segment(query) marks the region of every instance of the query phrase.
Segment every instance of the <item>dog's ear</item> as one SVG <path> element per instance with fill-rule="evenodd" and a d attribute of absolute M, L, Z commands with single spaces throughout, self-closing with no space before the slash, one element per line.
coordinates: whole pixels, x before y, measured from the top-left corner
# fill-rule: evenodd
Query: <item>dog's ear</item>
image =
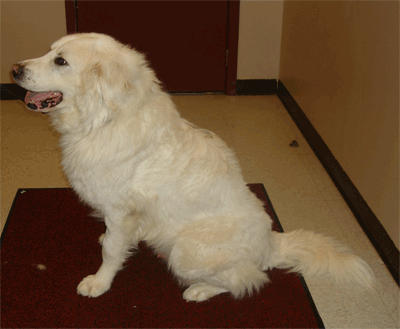
<path fill-rule="evenodd" d="M 120 62 L 115 59 L 109 60 L 101 60 L 93 65 L 93 73 L 97 82 L 99 91 L 100 91 L 103 103 L 110 111 L 116 111 L 123 105 L 123 101 L 127 99 L 131 94 L 133 92 L 134 84 L 133 76 L 130 75 L 131 72 Z"/>
<path fill-rule="evenodd" d="M 106 55 L 104 54 L 96 56 L 82 76 L 81 87 L 82 96 L 85 100 L 83 105 L 86 106 L 86 110 L 90 111 L 90 107 L 95 107 L 94 111 L 104 111 L 103 116 L 111 117 L 113 113 L 131 104 L 149 93 L 153 85 L 159 83 L 153 71 L 149 68 L 143 55 L 127 47 L 123 47 L 119 52 L 114 52 Z"/>

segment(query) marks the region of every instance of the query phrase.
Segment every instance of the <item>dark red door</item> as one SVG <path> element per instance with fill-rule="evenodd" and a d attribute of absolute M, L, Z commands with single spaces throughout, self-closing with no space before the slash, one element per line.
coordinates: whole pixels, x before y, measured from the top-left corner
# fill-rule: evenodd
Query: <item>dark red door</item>
<path fill-rule="evenodd" d="M 96 32 L 108 34 L 125 44 L 129 44 L 139 51 L 145 53 L 147 57 L 166 90 L 176 92 L 211 92 L 226 91 L 226 55 L 228 32 L 228 0 L 208 1 L 93 1 L 77 0 L 77 32 Z"/>

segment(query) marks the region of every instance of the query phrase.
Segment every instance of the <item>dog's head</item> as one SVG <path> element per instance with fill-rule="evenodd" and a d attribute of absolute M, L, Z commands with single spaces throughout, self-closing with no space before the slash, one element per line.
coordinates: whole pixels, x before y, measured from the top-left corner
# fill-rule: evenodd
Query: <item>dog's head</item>
<path fill-rule="evenodd" d="M 28 90 L 25 101 L 30 109 L 43 112 L 51 112 L 61 108 L 72 107 L 84 116 L 102 115 L 104 120 L 126 104 L 126 97 L 139 97 L 148 93 L 154 84 L 159 83 L 152 70 L 148 68 L 146 61 L 143 55 L 120 43 L 111 37 L 101 34 L 92 33 L 88 34 L 76 34 L 66 36 L 55 42 L 47 54 L 39 58 L 27 60 L 13 65 L 12 72 L 15 80 L 19 85 Z"/>

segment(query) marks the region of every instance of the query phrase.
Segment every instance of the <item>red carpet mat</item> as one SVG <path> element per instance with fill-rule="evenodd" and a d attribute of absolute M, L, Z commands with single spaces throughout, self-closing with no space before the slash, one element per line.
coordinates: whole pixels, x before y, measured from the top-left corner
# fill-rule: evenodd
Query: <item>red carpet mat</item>
<path fill-rule="evenodd" d="M 19 189 L 2 236 L 1 259 L 1 328 L 8 328 L 149 328 L 196 327 L 231 328 L 235 327 L 280 328 L 322 328 L 323 325 L 303 279 L 296 274 L 278 270 L 269 271 L 271 282 L 255 296 L 236 301 L 228 294 L 222 294 L 202 303 L 188 303 L 182 299 L 182 291 L 177 285 L 168 271 L 165 263 L 142 244 L 140 252 L 129 259 L 124 270 L 118 273 L 110 291 L 97 298 L 86 298 L 76 294 L 76 287 L 83 277 L 96 272 L 101 263 L 101 247 L 98 243 L 98 238 L 105 230 L 104 224 L 90 217 L 91 210 L 80 203 L 77 197 L 71 189 Z M 280 232 L 281 228 L 262 184 L 249 184 L 250 189 L 265 203 L 265 209 L 275 221 L 274 228 Z"/>

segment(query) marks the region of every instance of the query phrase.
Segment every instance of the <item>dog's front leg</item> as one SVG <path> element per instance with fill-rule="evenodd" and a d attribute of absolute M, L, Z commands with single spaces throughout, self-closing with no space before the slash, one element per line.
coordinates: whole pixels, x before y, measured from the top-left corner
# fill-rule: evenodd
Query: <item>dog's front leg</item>
<path fill-rule="evenodd" d="M 96 274 L 85 277 L 80 283 L 77 288 L 78 295 L 79 294 L 90 297 L 98 297 L 110 289 L 113 280 L 118 270 L 122 269 L 123 262 L 125 261 L 129 249 L 131 245 L 124 226 L 113 223 L 112 225 L 108 225 L 106 232 L 102 240 L 102 254 L 103 262 Z"/>

